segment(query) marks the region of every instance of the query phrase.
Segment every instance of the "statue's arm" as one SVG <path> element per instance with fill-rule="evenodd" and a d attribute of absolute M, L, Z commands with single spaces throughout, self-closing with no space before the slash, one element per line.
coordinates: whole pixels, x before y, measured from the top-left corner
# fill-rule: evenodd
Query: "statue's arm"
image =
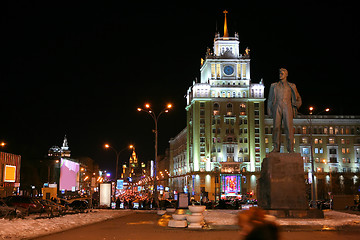
<path fill-rule="evenodd" d="M 302 100 L 300 95 L 297 90 L 296 86 L 294 86 L 294 88 L 296 99 L 296 107 L 299 108 L 300 108 L 300 107 L 302 104 Z"/>
<path fill-rule="evenodd" d="M 270 118 L 271 116 L 272 118 L 273 113 L 272 115 L 272 111 L 274 98 L 274 87 L 275 86 L 271 85 L 268 98 L 267 101 L 267 112 Z"/>

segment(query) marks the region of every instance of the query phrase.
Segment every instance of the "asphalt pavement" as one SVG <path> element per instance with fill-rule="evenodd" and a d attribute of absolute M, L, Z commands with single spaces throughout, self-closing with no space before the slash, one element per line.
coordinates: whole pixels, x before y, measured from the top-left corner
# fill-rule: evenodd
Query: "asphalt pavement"
<path fill-rule="evenodd" d="M 167 219 L 159 216 L 154 213 L 148 213 L 134 212 L 133 214 L 105 221 L 98 223 L 80 227 L 66 231 L 49 235 L 36 238 L 35 239 L 49 240 L 66 239 L 86 239 L 113 240 L 118 239 L 127 240 L 164 239 L 178 240 L 188 239 L 186 240 L 194 239 L 199 240 L 240 239 L 239 231 L 235 229 L 221 230 L 202 230 L 180 229 L 168 228 L 166 225 Z M 284 230 L 280 232 L 281 240 L 296 240 L 305 239 L 328 240 L 337 239 L 356 240 L 360 239 L 360 231 L 353 230 L 341 231 L 306 231 L 298 230 L 290 231 Z"/>

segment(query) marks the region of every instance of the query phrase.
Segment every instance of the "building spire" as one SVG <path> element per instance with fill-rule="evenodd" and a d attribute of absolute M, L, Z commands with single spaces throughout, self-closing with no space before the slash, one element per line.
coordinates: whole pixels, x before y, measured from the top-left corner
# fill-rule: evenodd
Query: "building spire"
<path fill-rule="evenodd" d="M 224 27 L 224 36 L 222 37 L 229 37 L 228 32 L 227 24 L 227 20 L 226 15 L 228 12 L 229 11 L 225 10 L 222 12 L 225 14 Z"/>
<path fill-rule="evenodd" d="M 64 150 L 68 150 L 69 148 L 67 139 L 66 134 L 63 141 L 62 149 Z"/>

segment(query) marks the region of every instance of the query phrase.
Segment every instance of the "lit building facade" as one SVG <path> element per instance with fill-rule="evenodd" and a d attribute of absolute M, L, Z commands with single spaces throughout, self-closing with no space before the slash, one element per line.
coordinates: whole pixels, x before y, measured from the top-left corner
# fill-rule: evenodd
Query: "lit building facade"
<path fill-rule="evenodd" d="M 329 193 L 334 194 L 359 194 L 360 160 L 360 116 L 305 115 L 301 115 L 294 119 L 294 137 L 295 142 L 294 147 L 295 152 L 301 153 L 304 163 L 305 180 L 309 182 L 311 171 L 311 146 L 313 150 L 315 181 L 317 199 L 327 199 Z M 267 153 L 272 150 L 272 119 L 265 117 L 265 152 Z M 284 152 L 284 147 L 282 144 L 280 152 Z M 285 141 L 285 136 L 283 135 L 282 143 Z"/>
<path fill-rule="evenodd" d="M 0 152 L 0 198 L 12 195 L 19 192 L 18 191 L 20 186 L 20 173 L 21 161 L 21 157 L 22 156 L 4 152 Z"/>
<path fill-rule="evenodd" d="M 225 24 L 223 38 L 218 32 L 215 36 L 213 51 L 208 49 L 200 70 L 201 74 L 200 82 L 194 82 L 187 92 L 187 138 L 186 167 L 182 167 L 181 172 L 175 169 L 173 174 L 187 175 L 186 183 L 190 193 L 198 200 L 205 195 L 208 199 L 213 200 L 228 196 L 240 196 L 241 192 L 250 192 L 251 187 L 255 189 L 255 183 L 251 186 L 249 173 L 259 171 L 261 166 L 261 160 L 265 157 L 263 136 L 264 132 L 264 86 L 261 80 L 258 84 L 252 83 L 250 73 L 250 60 L 249 49 L 246 49 L 244 54 L 240 54 L 239 47 L 239 37 L 237 33 L 230 38 Z"/>
<path fill-rule="evenodd" d="M 215 34 L 213 50 L 208 49 L 200 69 L 201 77 L 199 82 L 194 82 L 187 92 L 187 124 L 186 128 L 170 141 L 170 175 L 169 184 L 171 189 L 180 192 L 189 192 L 197 201 L 205 196 L 210 200 L 217 200 L 221 198 L 251 196 L 256 198 L 256 182 L 260 175 L 262 161 L 272 149 L 272 128 L 273 120 L 264 114 L 264 85 L 262 80 L 258 83 L 253 83 L 250 75 L 250 59 L 249 48 L 241 55 L 239 49 L 239 37 L 236 32 L 232 38 L 228 34 L 225 16 L 224 35 Z M 310 155 L 312 142 L 315 170 L 315 183 L 317 194 L 317 199 L 326 199 L 330 194 L 352 194 L 357 193 L 359 188 L 360 148 L 360 116 L 320 116 L 312 115 L 312 121 L 305 115 L 294 118 L 295 143 L 294 150 L 302 155 L 304 163 L 304 181 L 308 181 L 311 168 Z M 310 184 L 306 185 L 310 193 Z M 283 145 L 280 151 L 284 151 Z"/>

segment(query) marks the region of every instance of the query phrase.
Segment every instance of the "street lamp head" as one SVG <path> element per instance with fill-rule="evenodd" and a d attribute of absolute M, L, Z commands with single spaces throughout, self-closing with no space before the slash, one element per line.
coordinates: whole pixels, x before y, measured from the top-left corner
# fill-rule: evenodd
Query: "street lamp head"
<path fill-rule="evenodd" d="M 168 104 L 167 107 L 168 109 L 172 108 L 172 104 Z"/>
<path fill-rule="evenodd" d="M 5 142 L 1 142 L 0 145 L 2 147 L 3 147 L 7 144 Z"/>
<path fill-rule="evenodd" d="M 150 104 L 148 103 L 146 103 L 145 106 L 146 108 L 150 108 Z"/>
<path fill-rule="evenodd" d="M 135 147 L 133 145 L 129 145 L 129 149 L 133 149 Z"/>
<path fill-rule="evenodd" d="M 141 108 L 137 108 L 137 111 L 141 112 L 143 110 Z"/>
<path fill-rule="evenodd" d="M 328 112 L 330 111 L 330 108 L 326 108 L 325 111 Z"/>
<path fill-rule="evenodd" d="M 110 145 L 109 144 L 105 144 L 104 147 L 106 148 L 110 148 Z"/>
<path fill-rule="evenodd" d="M 310 106 L 309 109 L 311 111 L 315 110 L 314 109 L 314 107 Z"/>

